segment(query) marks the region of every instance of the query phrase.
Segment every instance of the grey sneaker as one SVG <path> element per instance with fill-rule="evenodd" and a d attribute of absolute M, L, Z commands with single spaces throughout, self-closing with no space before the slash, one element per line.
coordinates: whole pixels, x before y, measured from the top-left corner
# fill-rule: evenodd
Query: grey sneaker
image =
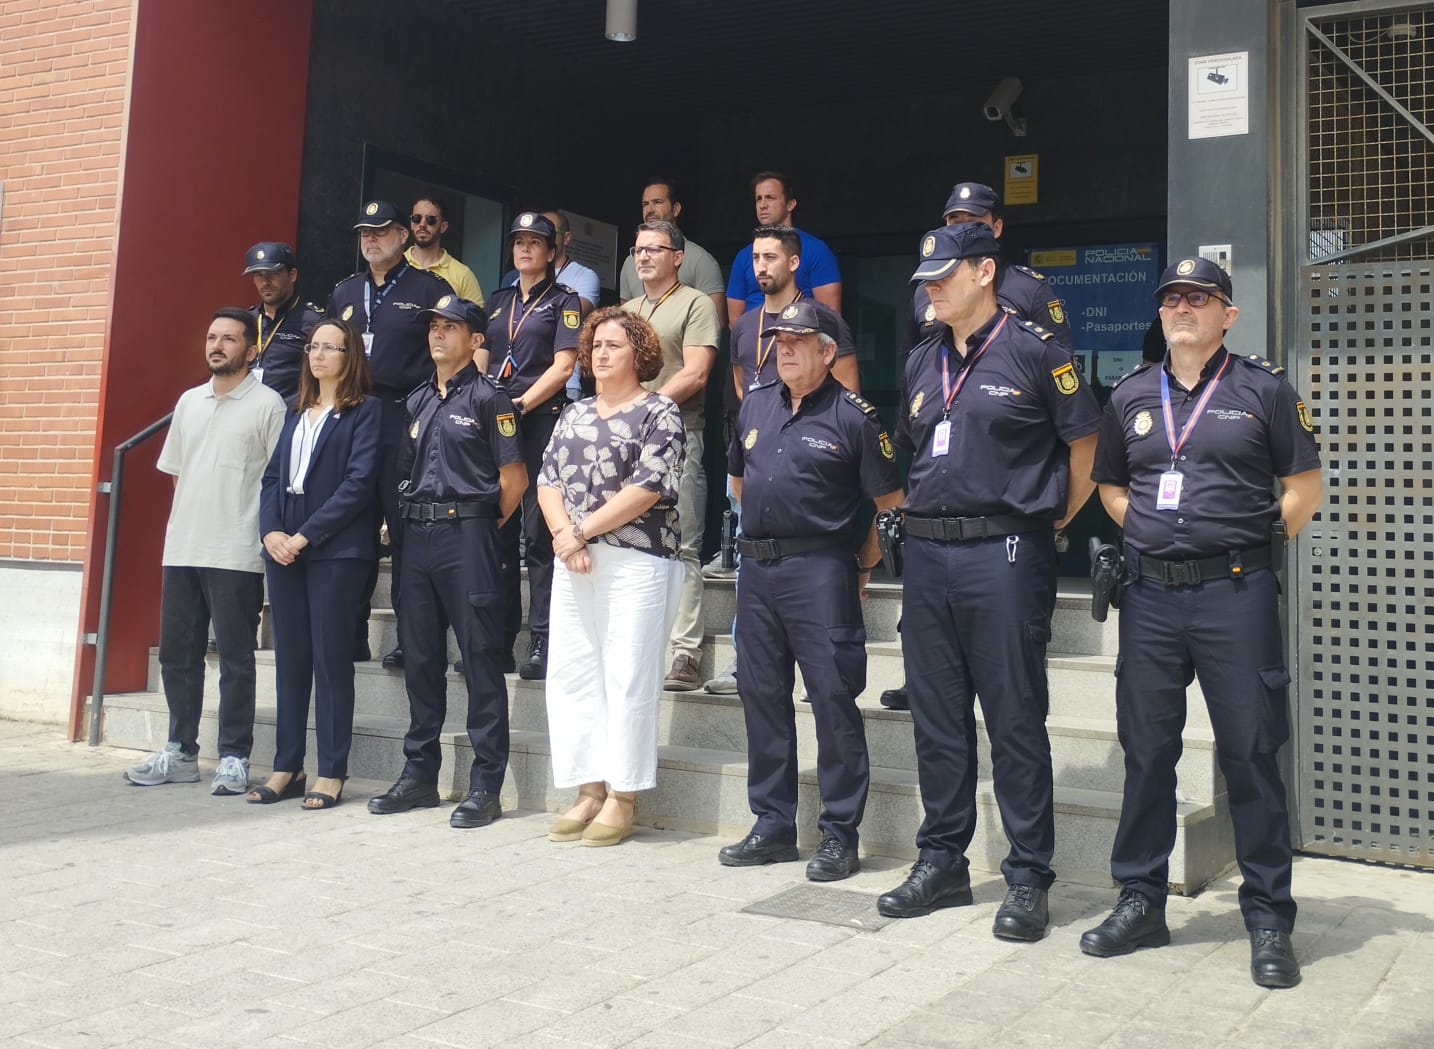
<path fill-rule="evenodd" d="M 212 782 L 211 794 L 218 796 L 242 795 L 248 791 L 248 761 L 233 755 L 221 757 Z"/>
<path fill-rule="evenodd" d="M 183 755 L 179 743 L 171 741 L 160 751 L 125 772 L 124 777 L 132 785 L 149 786 L 167 783 L 186 783 L 199 782 L 198 755 Z"/>
<path fill-rule="evenodd" d="M 705 691 L 712 694 L 731 695 L 738 693 L 738 688 L 735 671 L 735 664 L 731 664 L 716 677 L 706 682 L 704 686 Z"/>

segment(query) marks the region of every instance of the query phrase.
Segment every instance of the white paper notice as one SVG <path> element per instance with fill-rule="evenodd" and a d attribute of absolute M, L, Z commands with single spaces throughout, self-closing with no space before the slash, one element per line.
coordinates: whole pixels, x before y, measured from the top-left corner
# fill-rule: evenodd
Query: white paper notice
<path fill-rule="evenodd" d="M 1189 140 L 1247 134 L 1249 130 L 1249 51 L 1235 53 L 1190 57 L 1189 62 Z"/>

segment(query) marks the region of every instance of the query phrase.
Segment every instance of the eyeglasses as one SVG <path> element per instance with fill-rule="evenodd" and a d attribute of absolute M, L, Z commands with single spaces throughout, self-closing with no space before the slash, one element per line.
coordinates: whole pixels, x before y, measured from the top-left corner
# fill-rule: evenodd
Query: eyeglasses
<path fill-rule="evenodd" d="M 441 221 L 440 216 L 413 214 L 409 217 L 412 225 L 425 225 L 436 227 Z"/>
<path fill-rule="evenodd" d="M 1160 298 L 1160 306 L 1173 309 L 1179 306 L 1182 299 L 1192 307 L 1197 309 L 1205 307 L 1212 299 L 1226 305 L 1230 304 L 1221 297 L 1209 292 L 1197 290 L 1189 291 L 1168 291 Z"/>
<path fill-rule="evenodd" d="M 323 356 L 332 353 L 336 353 L 341 354 L 347 352 L 345 347 L 329 343 L 312 343 L 305 346 L 305 353 L 311 356 Z"/>
<path fill-rule="evenodd" d="M 637 246 L 629 249 L 629 254 L 635 258 L 645 256 L 659 255 L 664 252 L 675 252 L 677 249 L 668 246 L 656 245 L 651 245 L 647 246 Z"/>

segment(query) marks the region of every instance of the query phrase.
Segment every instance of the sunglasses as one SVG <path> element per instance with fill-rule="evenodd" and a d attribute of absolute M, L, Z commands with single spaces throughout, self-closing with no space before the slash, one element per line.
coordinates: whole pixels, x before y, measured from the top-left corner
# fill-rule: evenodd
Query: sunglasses
<path fill-rule="evenodd" d="M 1222 297 L 1205 291 L 1193 290 L 1184 292 L 1176 291 L 1170 291 L 1161 296 L 1160 305 L 1165 308 L 1174 308 L 1178 307 L 1182 299 L 1192 307 L 1197 309 L 1205 307 L 1212 299 L 1228 306 L 1229 305 Z"/>
<path fill-rule="evenodd" d="M 441 221 L 440 216 L 430 215 L 411 214 L 410 219 L 411 225 L 427 225 L 435 228 Z"/>

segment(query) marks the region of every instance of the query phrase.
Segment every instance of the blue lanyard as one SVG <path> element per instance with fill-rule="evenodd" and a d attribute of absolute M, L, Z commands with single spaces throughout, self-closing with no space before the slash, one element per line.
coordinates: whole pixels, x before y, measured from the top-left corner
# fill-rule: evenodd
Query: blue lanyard
<path fill-rule="evenodd" d="M 389 274 L 385 283 L 381 289 L 375 289 L 371 273 L 366 275 L 364 289 L 364 299 L 366 323 L 365 332 L 371 331 L 373 315 L 396 285 L 399 279 L 407 270 L 408 265 L 405 260 Z"/>

